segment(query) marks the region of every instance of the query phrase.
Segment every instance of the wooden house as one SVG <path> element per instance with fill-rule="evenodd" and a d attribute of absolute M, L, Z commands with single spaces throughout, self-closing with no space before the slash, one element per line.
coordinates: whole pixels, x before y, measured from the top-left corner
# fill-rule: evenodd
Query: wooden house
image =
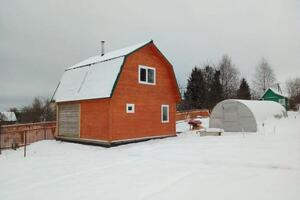
<path fill-rule="evenodd" d="M 17 120 L 16 116 L 14 112 L 10 112 L 6 111 L 4 112 L 0 112 L 0 125 L 4 125 L 15 124 Z"/>
<path fill-rule="evenodd" d="M 268 88 L 262 96 L 262 98 L 260 99 L 268 101 L 273 101 L 277 102 L 283 106 L 287 111 L 289 107 L 289 100 L 286 94 L 285 96 L 283 93 L 279 92 L 272 88 Z"/>
<path fill-rule="evenodd" d="M 143 140 L 173 136 L 176 134 L 175 125 L 176 104 L 180 101 L 180 95 L 175 75 L 172 66 L 151 40 L 146 42 L 105 54 L 92 57 L 66 69 L 54 95 L 54 99 L 57 104 L 57 138 L 63 140 L 86 143 L 92 143 L 109 146 L 117 144 Z"/>

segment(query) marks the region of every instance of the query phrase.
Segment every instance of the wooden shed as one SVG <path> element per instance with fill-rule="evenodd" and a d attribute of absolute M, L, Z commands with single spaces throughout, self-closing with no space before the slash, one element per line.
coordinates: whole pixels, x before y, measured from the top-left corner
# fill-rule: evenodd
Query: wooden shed
<path fill-rule="evenodd" d="M 174 71 L 172 66 L 151 40 L 146 42 L 122 49 L 89 58 L 66 69 L 55 93 L 54 98 L 57 104 L 57 138 L 63 140 L 87 143 L 92 143 L 109 146 L 111 145 L 136 141 L 173 136 L 176 134 L 175 125 L 176 104 L 180 101 L 180 95 Z"/>
<path fill-rule="evenodd" d="M 17 120 L 16 116 L 14 112 L 10 112 L 6 111 L 4 112 L 0 112 L 0 125 L 4 125 L 15 124 Z"/>
<path fill-rule="evenodd" d="M 267 101 L 274 101 L 280 103 L 287 111 L 289 107 L 289 101 L 287 95 L 285 95 L 281 92 L 277 91 L 276 90 L 272 88 L 268 88 L 262 96 L 262 98 L 260 99 Z"/>

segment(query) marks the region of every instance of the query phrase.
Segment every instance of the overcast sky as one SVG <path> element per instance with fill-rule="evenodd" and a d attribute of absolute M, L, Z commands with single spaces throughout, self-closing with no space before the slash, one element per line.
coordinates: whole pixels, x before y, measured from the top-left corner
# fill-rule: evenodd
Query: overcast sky
<path fill-rule="evenodd" d="M 217 62 L 223 54 L 228 54 L 241 73 L 250 83 L 254 72 L 254 68 L 262 57 L 266 58 L 274 69 L 278 80 L 283 84 L 287 78 L 300 76 L 300 0 L 294 0 L 179 0 L 153 0 L 149 1 L 136 0 L 118 1 L 112 0 L 108 1 L 92 0 L 79 1 L 71 0 L 50 0 L 46 1 L 36 0 L 0 0 L 0 110 L 5 110 L 13 106 L 19 107 L 30 103 L 35 96 L 51 97 L 63 73 L 64 69 L 82 60 L 100 53 L 100 40 L 106 40 L 106 51 L 117 49 L 152 39 L 174 66 L 178 81 L 181 85 L 185 84 L 191 70 L 194 66 L 209 62 Z"/>

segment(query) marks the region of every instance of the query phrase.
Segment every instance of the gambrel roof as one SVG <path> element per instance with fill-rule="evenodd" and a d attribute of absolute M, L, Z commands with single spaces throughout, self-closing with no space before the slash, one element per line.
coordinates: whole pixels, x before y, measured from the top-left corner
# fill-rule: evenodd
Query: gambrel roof
<path fill-rule="evenodd" d="M 89 58 L 70 67 L 66 69 L 60 82 L 55 92 L 53 99 L 57 102 L 61 102 L 83 100 L 88 99 L 107 98 L 111 97 L 117 79 L 125 60 L 126 56 L 145 46 L 150 43 L 154 42 L 151 40 L 122 49 L 110 52 L 102 56 L 100 55 Z"/>
<path fill-rule="evenodd" d="M 133 52 L 151 42 L 154 42 L 151 40 L 149 41 L 148 41 L 131 46 L 121 49 L 106 53 L 103 56 L 99 55 L 91 57 L 72 66 L 66 69 L 68 70 L 76 68 L 94 64 L 107 61 L 118 58 L 123 57 Z"/>

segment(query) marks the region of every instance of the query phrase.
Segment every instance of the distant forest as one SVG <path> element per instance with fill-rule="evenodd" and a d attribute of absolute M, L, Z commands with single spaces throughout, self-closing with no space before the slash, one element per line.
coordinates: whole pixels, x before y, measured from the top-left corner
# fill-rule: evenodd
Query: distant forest
<path fill-rule="evenodd" d="M 39 97 L 35 97 L 31 105 L 25 106 L 19 109 L 15 107 L 14 108 L 10 108 L 9 111 L 14 112 L 16 116 L 17 119 L 17 123 L 29 123 L 47 121 L 52 121 L 56 119 L 56 111 L 54 103 L 51 103 L 49 99 L 47 99 L 43 100 L 43 99 Z"/>
<path fill-rule="evenodd" d="M 224 55 L 217 64 L 204 64 L 200 66 L 195 66 L 192 71 L 187 81 L 186 87 L 180 87 L 180 89 L 182 100 L 177 108 L 180 111 L 194 109 L 208 109 L 210 110 L 219 102 L 226 99 L 243 99 L 248 100 L 252 99 L 255 100 L 259 99 L 264 92 L 270 87 L 276 88 L 281 90 L 280 84 L 278 83 L 273 69 L 266 59 L 262 58 L 255 69 L 255 73 L 253 77 L 251 87 L 245 77 L 241 77 L 239 71 L 233 63 L 231 59 L 228 55 Z M 283 87 L 288 92 L 290 108 L 294 110 L 299 107 L 300 101 L 300 78 L 296 77 L 296 78 L 287 80 Z"/>
<path fill-rule="evenodd" d="M 204 64 L 200 66 L 195 66 L 192 70 L 188 78 L 186 87 L 180 87 L 182 100 L 178 105 L 176 109 L 180 111 L 194 109 L 207 109 L 212 110 L 217 103 L 225 99 L 259 99 L 265 90 L 271 87 L 279 87 L 273 69 L 266 59 L 261 59 L 255 69 L 255 73 L 253 77 L 251 87 L 246 78 L 240 76 L 240 72 L 232 62 L 231 58 L 227 55 L 224 55 L 217 64 Z M 13 107 L 8 110 L 15 113 L 17 119 L 17 123 L 29 123 L 47 121 L 52 121 L 56 119 L 56 108 L 54 103 L 47 99 L 35 97 L 30 105 L 19 108 Z M 300 77 L 289 79 L 284 83 L 284 88 L 287 92 L 289 96 L 289 101 L 290 108 L 294 110 L 300 107 Z"/>

